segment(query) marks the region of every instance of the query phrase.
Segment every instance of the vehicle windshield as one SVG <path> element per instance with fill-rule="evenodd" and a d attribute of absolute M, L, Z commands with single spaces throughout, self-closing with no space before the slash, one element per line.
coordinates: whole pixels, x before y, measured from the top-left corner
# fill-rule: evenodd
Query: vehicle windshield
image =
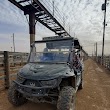
<path fill-rule="evenodd" d="M 33 45 L 32 50 L 30 54 L 29 62 L 46 62 L 50 63 L 48 62 L 53 63 L 67 63 L 69 59 L 69 54 L 71 50 L 72 45 L 72 41 L 70 40 L 66 41 L 58 41 L 50 42 L 52 41 L 47 42 L 43 42 L 39 43 L 38 42 Z"/>

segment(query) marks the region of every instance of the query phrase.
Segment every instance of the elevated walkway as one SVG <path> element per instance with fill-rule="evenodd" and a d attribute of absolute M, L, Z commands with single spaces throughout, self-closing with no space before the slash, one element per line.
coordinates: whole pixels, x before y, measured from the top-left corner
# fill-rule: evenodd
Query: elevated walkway
<path fill-rule="evenodd" d="M 33 0 L 33 3 L 32 0 L 7 0 L 9 1 L 19 8 L 23 11 L 24 11 L 25 16 L 27 14 L 35 13 L 35 17 L 36 21 L 40 22 L 40 23 L 52 31 L 59 35 L 63 35 L 70 36 L 69 34 L 59 22 L 59 20 L 58 22 L 56 18 L 54 18 L 54 17 L 44 6 L 40 1 L 41 0 Z"/>

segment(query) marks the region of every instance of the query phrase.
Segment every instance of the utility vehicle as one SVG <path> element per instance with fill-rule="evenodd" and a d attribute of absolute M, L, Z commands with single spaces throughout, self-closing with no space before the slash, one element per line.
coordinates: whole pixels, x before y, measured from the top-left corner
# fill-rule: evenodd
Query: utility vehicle
<path fill-rule="evenodd" d="M 22 68 L 21 68 L 17 74 L 17 80 L 13 81 L 9 89 L 8 96 L 9 101 L 14 105 L 17 106 L 24 104 L 27 100 L 30 100 L 36 102 L 45 102 L 49 103 L 56 104 L 57 108 L 57 110 L 75 110 L 75 96 L 76 92 L 78 89 L 82 89 L 83 84 L 82 81 L 82 77 L 83 67 L 80 59 L 80 55 L 81 47 L 78 40 L 71 37 L 68 37 L 57 36 L 53 37 L 43 38 L 43 40 L 39 41 L 35 41 L 31 46 L 31 51 L 28 60 L 27 64 Z"/>

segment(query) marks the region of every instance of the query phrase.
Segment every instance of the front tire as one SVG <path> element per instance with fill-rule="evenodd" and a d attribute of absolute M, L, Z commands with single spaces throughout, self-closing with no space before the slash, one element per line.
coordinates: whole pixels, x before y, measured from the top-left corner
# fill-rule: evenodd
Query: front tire
<path fill-rule="evenodd" d="M 73 87 L 69 86 L 65 87 L 61 90 L 61 91 L 59 95 L 58 101 L 57 104 L 57 109 L 60 110 L 75 110 L 75 89 Z"/>
<path fill-rule="evenodd" d="M 16 88 L 15 83 L 12 83 L 8 91 L 8 98 L 9 102 L 15 106 L 19 106 L 22 105 L 27 102 L 27 99 L 23 97 L 23 95 L 16 90 Z"/>

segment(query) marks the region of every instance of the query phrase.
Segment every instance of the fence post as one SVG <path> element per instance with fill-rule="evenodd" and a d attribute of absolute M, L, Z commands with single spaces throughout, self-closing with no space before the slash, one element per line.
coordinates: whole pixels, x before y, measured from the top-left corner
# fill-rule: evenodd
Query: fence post
<path fill-rule="evenodd" d="M 9 76 L 10 70 L 9 57 L 9 52 L 8 51 L 4 51 L 4 62 L 5 74 L 5 88 L 8 89 L 10 85 L 10 81 Z"/>
<path fill-rule="evenodd" d="M 109 71 L 110 69 L 110 55 L 109 57 Z"/>
<path fill-rule="evenodd" d="M 23 54 L 21 54 L 21 67 L 23 64 Z"/>

